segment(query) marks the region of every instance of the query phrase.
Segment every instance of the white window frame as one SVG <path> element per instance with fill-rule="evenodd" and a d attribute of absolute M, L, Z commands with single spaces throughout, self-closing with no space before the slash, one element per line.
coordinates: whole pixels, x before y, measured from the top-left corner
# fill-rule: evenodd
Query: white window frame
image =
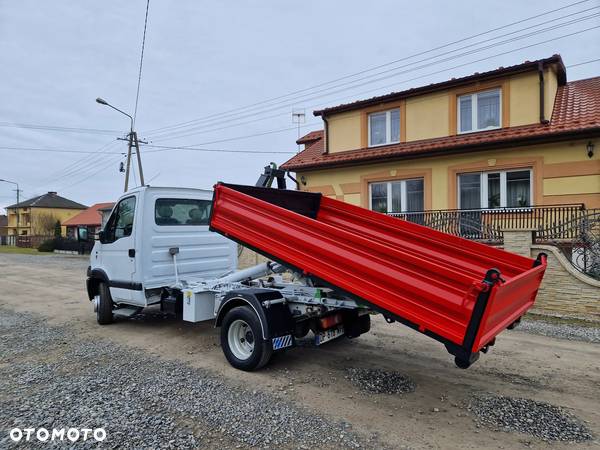
<path fill-rule="evenodd" d="M 465 134 L 502 128 L 502 88 L 495 88 L 487 90 L 475 92 L 468 94 L 458 95 L 456 103 L 457 111 L 457 134 Z M 491 93 L 490 92 L 499 92 L 499 126 L 490 126 L 485 128 L 477 129 L 477 113 L 478 111 L 477 98 L 479 94 Z M 465 97 L 471 97 L 471 119 L 472 129 L 467 131 L 460 131 L 461 120 L 460 99 Z"/>
<path fill-rule="evenodd" d="M 512 210 L 529 210 L 532 205 L 533 207 L 534 195 L 534 191 L 533 172 L 532 168 L 515 168 L 513 169 L 488 171 L 484 172 L 464 172 L 457 175 L 457 190 L 458 208 L 462 210 L 460 203 L 460 175 L 479 173 L 480 177 L 480 207 L 481 209 L 493 211 L 498 208 L 489 208 L 488 201 L 488 174 L 500 174 L 500 208 L 508 208 Z M 530 183 L 529 196 L 531 205 L 527 207 L 507 207 L 507 173 L 514 172 L 521 172 L 523 171 L 529 171 L 529 179 Z"/>
<path fill-rule="evenodd" d="M 401 126 L 401 113 L 400 108 L 394 108 L 384 111 L 375 111 L 367 115 L 368 141 L 368 147 L 370 148 L 394 144 L 400 142 Z M 386 113 L 386 142 L 379 144 L 371 144 L 371 116 L 377 114 L 381 114 Z M 392 141 L 391 138 L 391 112 L 398 110 L 399 129 L 398 140 Z"/>
<path fill-rule="evenodd" d="M 369 182 L 368 197 L 369 195 L 369 209 L 372 210 L 372 188 L 373 184 L 387 184 L 387 214 L 394 213 L 407 213 L 406 207 L 407 203 L 407 193 L 406 184 L 408 181 L 421 180 L 424 184 L 424 178 L 412 178 L 408 179 L 397 180 L 381 181 L 375 181 Z M 391 211 L 392 203 L 392 184 L 400 182 L 400 191 L 401 211 Z M 426 194 L 423 192 L 423 196 Z"/>

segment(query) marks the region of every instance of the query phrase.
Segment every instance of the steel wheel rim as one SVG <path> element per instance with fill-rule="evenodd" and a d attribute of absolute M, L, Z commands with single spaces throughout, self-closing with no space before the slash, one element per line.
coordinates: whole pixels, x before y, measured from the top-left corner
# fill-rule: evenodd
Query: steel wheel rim
<path fill-rule="evenodd" d="M 243 320 L 237 319 L 229 326 L 228 333 L 228 344 L 231 351 L 235 357 L 241 360 L 246 360 L 250 358 L 254 350 L 254 336 L 251 327 Z"/>

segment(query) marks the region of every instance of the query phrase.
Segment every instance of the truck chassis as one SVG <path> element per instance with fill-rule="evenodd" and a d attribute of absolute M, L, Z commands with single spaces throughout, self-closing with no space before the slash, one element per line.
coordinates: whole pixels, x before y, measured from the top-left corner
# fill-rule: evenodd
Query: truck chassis
<path fill-rule="evenodd" d="M 162 311 L 189 322 L 199 322 L 213 319 L 216 327 L 220 327 L 220 338 L 223 351 L 230 364 L 239 369 L 249 371 L 258 369 L 268 363 L 273 353 L 282 351 L 296 346 L 296 341 L 313 332 L 315 345 L 320 345 L 342 336 L 354 338 L 369 331 L 371 310 L 327 287 L 315 286 L 311 279 L 289 271 L 282 265 L 272 262 L 266 262 L 250 268 L 227 274 L 212 280 L 178 279 L 173 285 L 162 290 L 159 303 Z M 143 309 L 124 303 L 114 304 L 107 289 L 99 288 L 93 299 L 94 307 L 99 324 L 111 323 L 114 317 L 131 317 Z M 176 255 L 179 251 L 174 247 L 171 252 L 177 274 Z M 284 281 L 284 272 L 292 277 L 292 281 Z"/>

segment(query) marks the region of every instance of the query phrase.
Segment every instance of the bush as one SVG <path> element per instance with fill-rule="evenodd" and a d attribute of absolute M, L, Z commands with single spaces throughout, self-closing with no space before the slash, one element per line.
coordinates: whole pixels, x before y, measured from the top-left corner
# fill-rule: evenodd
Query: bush
<path fill-rule="evenodd" d="M 37 250 L 40 252 L 53 252 L 55 248 L 55 241 L 54 239 L 50 239 L 41 243 Z"/>

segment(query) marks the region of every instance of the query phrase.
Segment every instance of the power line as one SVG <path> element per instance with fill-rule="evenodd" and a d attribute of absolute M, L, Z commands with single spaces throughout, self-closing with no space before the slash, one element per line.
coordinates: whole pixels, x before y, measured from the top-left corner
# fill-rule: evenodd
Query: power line
<path fill-rule="evenodd" d="M 64 192 L 73 187 L 85 181 L 87 181 L 92 177 L 105 170 L 115 163 L 116 161 L 113 160 L 103 165 L 97 170 L 91 173 L 86 174 L 85 176 L 71 184 L 62 187 L 60 190 Z"/>
<path fill-rule="evenodd" d="M 572 64 L 565 67 L 570 68 L 575 67 L 592 63 L 596 62 L 600 62 L 600 59 L 593 59 L 595 60 L 590 60 L 578 63 Z"/>
<path fill-rule="evenodd" d="M 68 127 L 49 125 L 32 124 L 22 123 L 0 122 L 0 127 L 8 127 L 26 129 L 30 129 L 46 131 L 68 132 L 73 133 L 99 134 L 112 135 L 116 133 L 121 133 L 117 130 L 96 129 L 90 128 Z"/>
<path fill-rule="evenodd" d="M 142 41 L 141 50 L 138 79 L 136 97 L 134 112 L 133 117 L 133 125 L 134 127 L 137 114 L 139 98 L 141 82 L 144 53 L 146 36 L 148 18 L 149 4 L 149 0 L 147 0 L 144 25 L 143 37 Z"/>
<path fill-rule="evenodd" d="M 156 150 L 149 150 L 144 153 L 152 153 L 165 151 L 172 150 L 179 150 L 194 151 L 207 152 L 230 153 L 262 154 L 292 154 L 297 153 L 292 151 L 276 151 L 254 150 L 243 150 L 221 149 L 215 149 L 201 148 L 186 146 L 166 146 L 160 145 L 146 144 L 145 147 L 150 147 L 158 149 Z"/>
<path fill-rule="evenodd" d="M 56 171 L 52 172 L 48 177 L 43 179 L 44 182 L 58 175 L 66 176 L 70 170 L 74 169 L 90 161 L 90 157 L 86 156 L 81 158 Z M 101 154 L 107 151 L 110 147 L 115 145 L 117 141 L 110 141 L 102 146 L 96 150 L 96 153 Z"/>
<path fill-rule="evenodd" d="M 179 128 L 193 123 L 211 118 L 221 116 L 233 112 L 246 109 L 267 103 L 324 86 L 359 75 L 391 65 L 419 56 L 449 47 L 456 44 L 511 27 L 512 26 L 554 13 L 581 4 L 589 2 L 591 0 L 582 0 L 538 14 L 498 27 L 462 38 L 425 51 L 420 52 L 392 61 L 369 68 L 325 82 L 318 84 L 282 95 L 219 113 L 213 114 L 188 121 L 146 131 L 150 133 L 172 128 Z"/>
<path fill-rule="evenodd" d="M 108 152 L 110 148 L 115 146 L 116 142 L 111 142 L 98 149 L 94 155 L 90 156 L 87 155 L 64 168 L 57 171 L 43 180 L 40 184 L 48 184 L 56 181 L 74 176 L 84 171 L 94 167 L 104 159 L 120 155 L 116 153 Z"/>
<path fill-rule="evenodd" d="M 199 143 L 182 146 L 182 148 L 189 147 L 193 147 L 212 144 L 232 141 L 273 134 L 292 130 L 296 130 L 299 128 L 304 128 L 316 126 L 320 126 L 322 124 L 319 122 L 311 122 L 303 125 L 299 127 L 297 126 L 289 127 L 262 132 L 222 139 Z"/>
<path fill-rule="evenodd" d="M 256 150 L 243 150 L 221 149 L 192 148 L 188 147 L 161 146 L 149 144 L 144 146 L 147 146 L 173 150 L 177 149 L 182 150 L 190 150 L 210 152 L 232 153 L 263 154 L 286 154 L 294 153 L 296 152 Z M 10 147 L 0 146 L 0 150 L 15 150 L 37 152 L 63 153 L 93 154 L 97 153 L 96 151 L 78 150 L 74 150 L 51 148 L 14 147 Z M 104 155 L 123 155 L 123 152 L 105 152 Z"/>
<path fill-rule="evenodd" d="M 406 73 L 418 70 L 445 62 L 454 60 L 498 46 L 524 39 L 531 36 L 571 25 L 578 22 L 600 16 L 600 12 L 591 15 L 565 22 L 549 27 L 502 41 L 493 43 L 458 54 L 400 71 L 398 69 L 411 66 L 413 64 L 426 61 L 443 55 L 438 55 L 409 64 L 397 67 L 355 80 L 330 87 L 329 88 L 307 94 L 301 96 L 313 95 L 312 97 L 301 99 L 307 101 L 323 97 L 387 79 Z M 291 103 L 279 106 L 274 106 L 283 102 L 276 103 L 261 111 L 256 111 L 249 114 L 229 119 L 234 121 L 259 114 L 263 114 L 292 106 L 301 98 L 299 97 L 290 99 Z M 191 133 L 194 128 L 188 130 L 190 133 L 179 135 L 180 131 L 163 132 L 159 138 L 153 140 L 162 140 L 183 137 L 199 133 Z M 355 84 L 349 87 L 322 95 L 314 95 L 344 86 L 350 84 Z M 194 130 L 199 130 L 216 124 L 197 125 Z M 573 34 L 571 34 L 547 40 L 535 45 L 537 45 L 568 36 Z M 373 79 L 371 77 L 388 73 L 393 70 L 395 73 L 390 74 Z M 461 49 L 465 49 L 471 46 L 466 46 L 446 53 L 452 53 Z M 484 41 L 475 43 L 475 45 L 483 43 Z M 369 80 L 362 83 L 357 82 L 367 80 Z"/>
<path fill-rule="evenodd" d="M 413 81 L 466 66 L 498 57 L 518 51 L 561 39 L 584 33 L 599 28 L 600 26 L 595 26 L 589 28 L 548 39 L 531 44 L 519 47 L 485 57 L 470 61 L 446 68 L 393 83 L 357 93 L 351 94 L 354 96 L 361 95 L 372 92 Z M 272 115 L 222 127 L 188 133 L 177 136 L 179 138 L 230 128 L 282 116 L 285 112 Z M 350 88 L 343 88 L 324 95 L 319 95 L 306 99 L 306 101 L 314 100 L 347 91 Z M 372 83 L 372 81 L 367 81 L 352 87 L 354 89 Z M 276 107 L 259 114 L 285 108 L 290 105 Z M 374 81 L 380 81 L 393 77 L 389 75 Z M 346 99 L 349 96 L 344 96 L 330 101 Z M 308 106 L 308 108 L 315 108 L 321 104 Z M 155 140 L 158 141 L 168 139 L 164 138 Z M 430 63 L 424 66 L 434 65 Z"/>
<path fill-rule="evenodd" d="M 62 153 L 85 154 L 95 154 L 97 151 L 79 150 L 75 150 L 55 148 L 45 148 L 23 147 L 16 147 L 0 146 L 0 150 L 13 150 L 24 151 L 39 152 Z M 116 152 L 111 154 L 117 154 Z"/>

